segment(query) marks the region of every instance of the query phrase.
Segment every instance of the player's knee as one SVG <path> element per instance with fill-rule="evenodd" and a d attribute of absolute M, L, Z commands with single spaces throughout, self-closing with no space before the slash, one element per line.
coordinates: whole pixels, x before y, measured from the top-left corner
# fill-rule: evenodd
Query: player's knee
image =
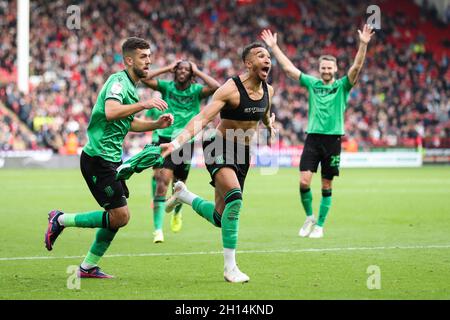
<path fill-rule="evenodd" d="M 310 188 L 311 182 L 311 180 L 312 176 L 308 174 L 301 174 L 300 179 L 300 188 L 302 189 L 306 189 Z"/>
<path fill-rule="evenodd" d="M 167 184 L 163 183 L 158 183 L 156 189 L 156 195 L 159 196 L 164 196 L 167 194 L 168 186 L 168 182 Z"/>
<path fill-rule="evenodd" d="M 324 179 L 322 181 L 322 189 L 326 189 L 327 190 L 332 188 L 332 180 Z"/>
<path fill-rule="evenodd" d="M 305 178 L 304 180 L 303 177 L 300 181 L 300 188 L 303 189 L 309 189 L 310 187 L 310 180 Z"/>
<path fill-rule="evenodd" d="M 165 195 L 169 186 L 171 180 L 170 177 L 166 176 L 163 174 L 158 174 L 160 175 L 156 176 L 157 188 L 157 192 L 158 194 L 162 193 L 161 194 Z"/>
<path fill-rule="evenodd" d="M 127 225 L 129 221 L 130 217 L 129 211 L 125 209 L 122 210 L 118 211 L 117 211 L 112 214 L 110 214 L 110 221 L 109 225 L 112 230 L 118 229 Z"/>

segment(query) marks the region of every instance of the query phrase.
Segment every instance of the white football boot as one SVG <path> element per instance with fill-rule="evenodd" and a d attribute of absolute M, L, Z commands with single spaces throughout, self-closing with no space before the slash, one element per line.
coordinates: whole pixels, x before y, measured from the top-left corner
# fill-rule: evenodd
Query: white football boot
<path fill-rule="evenodd" d="M 303 225 L 300 229 L 299 232 L 299 236 L 302 237 L 308 237 L 312 231 L 316 223 L 316 220 L 313 215 L 307 217 Z"/>
<path fill-rule="evenodd" d="M 183 201 L 183 199 L 186 193 L 191 193 L 187 190 L 187 186 L 181 181 L 177 181 L 174 185 L 174 192 L 172 196 L 166 201 L 166 205 L 165 209 L 166 213 L 169 213 L 173 211 L 176 206 L 184 202 L 189 204 L 190 205 L 192 204 L 192 200 L 190 203 L 185 201 Z M 190 199 L 192 197 L 189 197 L 189 201 Z"/>
<path fill-rule="evenodd" d="M 164 238 L 163 231 L 160 229 L 156 230 L 153 233 L 154 238 L 153 242 L 156 243 L 162 243 L 164 242 Z"/>
<path fill-rule="evenodd" d="M 322 238 L 324 234 L 323 231 L 323 227 L 321 227 L 317 225 L 315 225 L 311 233 L 309 234 L 309 238 Z"/>
<path fill-rule="evenodd" d="M 224 269 L 224 278 L 227 282 L 236 283 L 244 283 L 249 281 L 250 280 L 249 276 L 239 270 L 239 269 L 236 264 L 231 270 Z"/>

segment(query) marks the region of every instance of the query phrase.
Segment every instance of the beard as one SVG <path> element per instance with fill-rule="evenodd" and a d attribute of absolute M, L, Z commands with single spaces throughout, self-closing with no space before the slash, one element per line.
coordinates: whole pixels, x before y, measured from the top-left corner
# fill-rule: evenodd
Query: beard
<path fill-rule="evenodd" d="M 133 66 L 133 70 L 134 74 L 138 76 L 138 77 L 142 79 L 145 78 L 146 78 L 146 72 L 143 70 L 137 68 Z"/>
<path fill-rule="evenodd" d="M 321 76 L 322 80 L 327 81 L 328 81 L 332 80 L 333 76 L 334 75 L 326 74 L 324 75 L 323 73 Z"/>

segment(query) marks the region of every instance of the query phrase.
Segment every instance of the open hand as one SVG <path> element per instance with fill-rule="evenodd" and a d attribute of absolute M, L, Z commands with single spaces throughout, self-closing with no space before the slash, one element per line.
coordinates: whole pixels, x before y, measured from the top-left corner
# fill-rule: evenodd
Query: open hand
<path fill-rule="evenodd" d="M 190 62 L 192 69 L 192 73 L 194 76 L 198 74 L 199 70 L 197 65 L 194 62 L 190 61 Z"/>
<path fill-rule="evenodd" d="M 169 68 L 171 69 L 169 69 L 171 73 L 174 73 L 175 71 L 175 69 L 178 64 L 179 63 L 183 60 L 179 59 L 175 61 L 169 65 Z"/>
<path fill-rule="evenodd" d="M 375 32 L 374 33 L 373 27 L 367 24 L 365 24 L 362 32 L 359 29 L 358 32 L 360 41 L 366 44 L 368 44 L 371 38 Z"/>
<path fill-rule="evenodd" d="M 272 34 L 271 30 L 267 29 L 264 29 L 261 34 L 261 37 L 268 47 L 272 48 L 273 47 L 277 45 L 277 33 Z"/>

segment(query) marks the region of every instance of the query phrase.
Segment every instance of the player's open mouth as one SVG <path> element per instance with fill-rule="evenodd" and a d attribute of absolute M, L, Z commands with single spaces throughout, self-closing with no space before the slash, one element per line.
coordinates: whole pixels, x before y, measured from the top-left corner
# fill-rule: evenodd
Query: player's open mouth
<path fill-rule="evenodd" d="M 267 76 L 270 70 L 270 67 L 263 67 L 261 70 L 263 75 L 266 76 Z"/>

